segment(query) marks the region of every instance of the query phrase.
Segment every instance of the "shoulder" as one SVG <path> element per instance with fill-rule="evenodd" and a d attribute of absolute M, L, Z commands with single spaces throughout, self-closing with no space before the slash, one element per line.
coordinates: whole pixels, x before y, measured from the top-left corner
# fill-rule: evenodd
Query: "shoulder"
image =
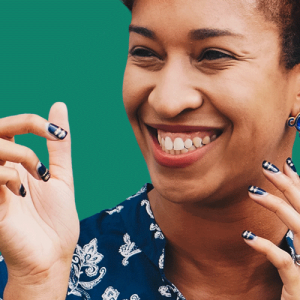
<path fill-rule="evenodd" d="M 147 198 L 147 192 L 152 188 L 150 184 L 146 184 L 135 194 L 129 197 L 114 208 L 105 210 L 81 221 L 80 224 L 80 235 L 78 243 L 80 245 L 84 245 L 90 241 L 96 238 L 98 242 L 103 241 L 106 247 L 116 238 L 125 234 L 129 231 L 131 231 L 131 227 L 135 225 L 137 216 L 139 215 L 139 211 L 141 206 L 141 202 L 145 201 Z"/>
<path fill-rule="evenodd" d="M 143 295 L 150 295 L 150 298 L 157 298 L 157 293 L 161 283 L 160 271 L 158 266 L 159 256 L 164 246 L 162 239 L 158 240 L 163 244 L 159 245 L 160 251 L 153 251 L 158 247 L 150 247 L 153 242 L 153 230 L 155 229 L 150 230 L 151 224 L 155 222 L 151 210 L 149 201 L 147 197 L 147 193 L 153 187 L 150 185 L 145 185 L 140 191 L 112 209 L 103 211 L 86 219 L 81 222 L 81 230 L 80 237 L 73 256 L 69 285 L 68 297 L 85 297 L 87 300 L 101 294 L 103 299 L 117 299 L 119 294 L 122 299 L 134 299 L 138 300 Z M 147 282 L 150 277 L 152 283 Z M 154 283 L 155 288 L 151 287 Z"/>

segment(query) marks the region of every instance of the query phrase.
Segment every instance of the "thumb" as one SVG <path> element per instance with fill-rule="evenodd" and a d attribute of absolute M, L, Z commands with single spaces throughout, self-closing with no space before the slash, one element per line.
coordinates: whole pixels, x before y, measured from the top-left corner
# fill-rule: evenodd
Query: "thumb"
<path fill-rule="evenodd" d="M 47 144 L 49 155 L 49 170 L 52 178 L 56 178 L 64 181 L 69 185 L 73 184 L 72 166 L 71 155 L 71 146 L 70 131 L 68 119 L 68 113 L 67 108 L 65 104 L 61 102 L 57 102 L 51 107 L 48 118 L 49 122 L 54 124 L 60 127 L 65 130 L 68 134 L 63 140 L 59 140 L 55 141 L 47 140 Z"/>

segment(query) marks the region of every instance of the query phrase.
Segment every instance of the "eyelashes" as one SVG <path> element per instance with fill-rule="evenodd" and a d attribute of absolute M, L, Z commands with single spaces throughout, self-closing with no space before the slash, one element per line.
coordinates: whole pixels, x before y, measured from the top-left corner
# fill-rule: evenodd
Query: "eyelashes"
<path fill-rule="evenodd" d="M 210 49 L 212 50 L 207 50 L 202 54 L 198 60 L 199 61 L 206 60 L 210 61 L 224 59 L 233 59 L 235 58 L 231 55 L 227 53 L 216 50 Z"/>
<path fill-rule="evenodd" d="M 199 62 L 206 60 L 204 61 L 215 61 L 225 59 L 235 59 L 235 57 L 228 53 L 213 49 L 206 49 L 200 56 L 197 60 Z M 131 56 L 138 59 L 149 58 L 156 58 L 160 60 L 162 60 L 161 59 L 158 54 L 157 54 L 149 49 L 145 48 L 134 48 L 129 52 Z"/>
<path fill-rule="evenodd" d="M 137 57 L 151 57 L 156 56 L 153 52 L 145 48 L 136 48 L 132 50 L 131 49 L 130 53 L 132 56 Z"/>

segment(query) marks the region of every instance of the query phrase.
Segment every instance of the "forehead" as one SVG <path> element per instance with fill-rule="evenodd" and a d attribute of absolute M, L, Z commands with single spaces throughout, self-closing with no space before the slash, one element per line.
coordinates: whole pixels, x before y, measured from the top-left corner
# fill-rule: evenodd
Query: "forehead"
<path fill-rule="evenodd" d="M 132 23 L 135 25 L 144 26 L 156 30 L 161 31 L 162 27 L 165 32 L 178 34 L 186 30 L 192 30 L 198 28 L 214 28 L 233 31 L 241 33 L 248 33 L 257 34 L 264 30 L 279 31 L 274 23 L 267 21 L 265 17 L 257 8 L 257 0 L 136 0 L 134 8 L 132 12 Z"/>

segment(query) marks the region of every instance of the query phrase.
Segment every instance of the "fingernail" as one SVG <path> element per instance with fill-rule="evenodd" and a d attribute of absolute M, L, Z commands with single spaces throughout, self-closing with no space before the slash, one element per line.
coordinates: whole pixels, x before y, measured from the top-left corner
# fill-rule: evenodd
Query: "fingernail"
<path fill-rule="evenodd" d="M 52 123 L 47 123 L 46 126 L 49 133 L 58 139 L 63 140 L 67 135 L 67 131 L 66 131 L 58 126 Z"/>
<path fill-rule="evenodd" d="M 269 162 L 265 161 L 263 161 L 262 166 L 264 169 L 270 171 L 274 173 L 278 173 L 279 171 L 279 169 L 274 165 Z"/>
<path fill-rule="evenodd" d="M 286 162 L 291 169 L 296 173 L 297 173 L 296 167 L 295 166 L 291 158 L 289 158 L 291 157 L 287 158 Z"/>
<path fill-rule="evenodd" d="M 267 195 L 268 193 L 264 190 L 255 186 L 249 186 L 248 191 L 252 193 L 253 194 L 263 196 Z"/>
<path fill-rule="evenodd" d="M 257 236 L 253 233 L 250 231 L 246 231 L 246 230 L 242 233 L 242 237 L 247 240 L 254 240 Z"/>
<path fill-rule="evenodd" d="M 41 179 L 46 182 L 47 181 L 49 180 L 51 175 L 50 174 L 48 169 L 40 162 L 39 162 L 37 167 L 37 171 Z"/>
<path fill-rule="evenodd" d="M 26 195 L 26 190 L 23 184 L 21 184 L 19 191 L 20 195 L 23 197 L 27 196 Z"/>

